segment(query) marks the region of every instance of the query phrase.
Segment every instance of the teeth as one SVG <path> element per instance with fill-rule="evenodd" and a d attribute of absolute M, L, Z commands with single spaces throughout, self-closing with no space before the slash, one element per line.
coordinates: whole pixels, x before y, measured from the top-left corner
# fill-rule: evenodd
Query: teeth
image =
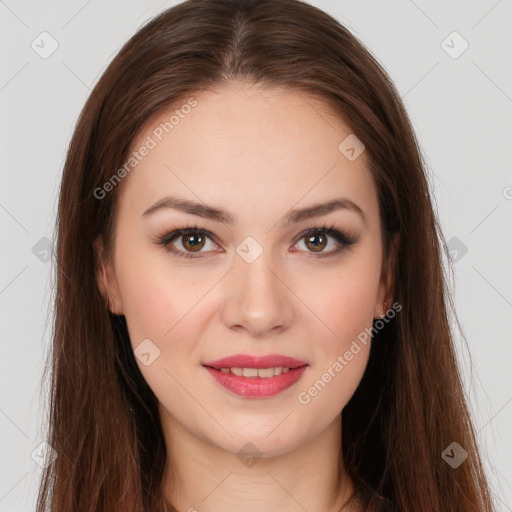
<path fill-rule="evenodd" d="M 259 370 L 255 368 L 243 368 L 242 371 L 244 377 L 256 377 L 258 376 L 258 372 Z"/>
<path fill-rule="evenodd" d="M 273 377 L 274 375 L 274 368 L 268 368 L 266 369 L 253 369 L 255 370 L 258 377 L 262 378 L 266 378 Z M 246 376 L 246 372 L 244 369 L 244 376 Z"/>
<path fill-rule="evenodd" d="M 291 369 L 287 367 L 278 367 L 261 369 L 253 368 L 244 368 L 235 367 L 231 368 L 220 368 L 220 372 L 226 373 L 230 372 L 235 375 L 240 376 L 249 377 L 270 378 L 287 372 Z"/>

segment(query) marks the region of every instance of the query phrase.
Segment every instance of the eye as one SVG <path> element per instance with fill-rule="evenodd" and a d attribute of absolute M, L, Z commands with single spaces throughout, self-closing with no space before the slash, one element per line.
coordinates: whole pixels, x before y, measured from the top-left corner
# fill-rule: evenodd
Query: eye
<path fill-rule="evenodd" d="M 212 250 L 218 252 L 218 245 L 213 242 L 214 236 L 211 232 L 197 226 L 189 226 L 179 229 L 175 229 L 157 240 L 158 244 L 163 246 L 165 250 L 179 257 L 192 258 L 201 257 L 201 252 L 207 252 Z M 297 252 L 296 248 L 304 239 L 304 249 L 300 248 L 300 250 L 307 253 L 309 257 L 327 257 L 338 253 L 347 247 L 357 243 L 357 238 L 353 235 L 347 234 L 330 227 L 324 225 L 320 227 L 311 228 L 303 232 L 297 237 L 298 241 L 294 246 L 293 252 Z M 327 246 L 331 250 L 324 250 Z"/>
<path fill-rule="evenodd" d="M 184 228 L 176 229 L 162 237 L 158 241 L 166 250 L 180 257 L 190 258 L 199 257 L 194 255 L 194 253 L 208 252 L 201 250 L 206 247 L 208 251 L 208 242 L 210 242 L 210 246 L 209 250 L 214 250 L 217 246 L 212 242 L 213 234 L 201 228 L 194 226 Z"/>
<path fill-rule="evenodd" d="M 357 239 L 354 235 L 350 235 L 337 230 L 332 227 L 324 226 L 321 227 L 311 228 L 299 235 L 299 243 L 304 240 L 303 245 L 305 251 L 312 257 L 326 257 L 338 253 L 347 247 L 356 243 Z M 326 247 L 331 249 L 324 250 Z"/>

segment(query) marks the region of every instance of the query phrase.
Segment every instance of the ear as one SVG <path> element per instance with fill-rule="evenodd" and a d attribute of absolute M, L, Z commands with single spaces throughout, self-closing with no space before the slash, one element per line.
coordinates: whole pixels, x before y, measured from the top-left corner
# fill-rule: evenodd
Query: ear
<path fill-rule="evenodd" d="M 391 306 L 393 302 L 395 274 L 395 270 L 397 259 L 399 240 L 399 234 L 395 233 L 392 238 L 389 249 L 389 253 L 385 259 L 382 268 L 381 275 L 375 308 L 374 317 L 377 319 L 385 316 L 387 311 Z M 383 305 L 385 301 L 387 305 Z"/>
<path fill-rule="evenodd" d="M 100 234 L 93 242 L 93 247 L 95 259 L 95 274 L 96 280 L 99 290 L 105 301 L 109 310 L 114 314 L 119 315 L 123 314 L 122 302 L 113 266 L 105 252 L 103 237 Z"/>

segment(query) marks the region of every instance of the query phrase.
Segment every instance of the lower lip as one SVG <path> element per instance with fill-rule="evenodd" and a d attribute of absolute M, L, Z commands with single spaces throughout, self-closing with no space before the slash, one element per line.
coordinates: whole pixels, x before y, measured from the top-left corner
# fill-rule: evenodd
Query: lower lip
<path fill-rule="evenodd" d="M 273 396 L 288 388 L 294 384 L 300 379 L 307 367 L 306 365 L 292 369 L 285 373 L 269 378 L 249 377 L 237 376 L 231 373 L 225 373 L 210 367 L 205 367 L 208 371 L 222 386 L 240 396 L 254 398 L 263 398 Z"/>

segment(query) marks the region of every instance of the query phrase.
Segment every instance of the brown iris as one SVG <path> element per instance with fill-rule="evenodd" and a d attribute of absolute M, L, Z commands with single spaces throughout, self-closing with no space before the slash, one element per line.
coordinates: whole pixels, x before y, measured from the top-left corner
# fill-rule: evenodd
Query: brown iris
<path fill-rule="evenodd" d="M 323 250 L 324 249 L 327 242 L 327 237 L 324 235 L 318 234 L 314 234 L 306 237 L 306 242 L 307 247 L 311 249 L 315 252 L 319 252 Z M 319 242 L 318 241 L 319 239 L 323 241 Z M 309 245 L 312 244 L 311 246 Z"/>
<path fill-rule="evenodd" d="M 183 235 L 182 239 L 183 246 L 188 250 L 193 252 L 197 252 L 203 248 L 205 241 L 204 237 L 198 233 L 193 233 L 191 234 Z"/>

